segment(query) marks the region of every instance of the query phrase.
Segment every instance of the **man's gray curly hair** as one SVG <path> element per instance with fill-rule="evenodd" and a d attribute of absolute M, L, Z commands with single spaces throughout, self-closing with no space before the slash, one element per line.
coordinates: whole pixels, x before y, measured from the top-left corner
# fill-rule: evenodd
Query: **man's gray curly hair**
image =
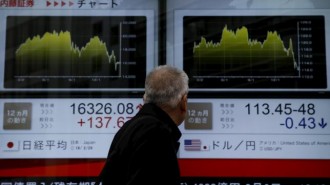
<path fill-rule="evenodd" d="M 185 72 L 177 68 L 170 66 L 166 65 L 162 65 L 157 67 L 150 72 L 147 76 L 145 82 L 145 86 L 144 103 L 154 103 L 159 106 L 168 106 L 174 109 L 180 101 L 183 96 L 188 93 L 188 86 L 189 78 Z"/>

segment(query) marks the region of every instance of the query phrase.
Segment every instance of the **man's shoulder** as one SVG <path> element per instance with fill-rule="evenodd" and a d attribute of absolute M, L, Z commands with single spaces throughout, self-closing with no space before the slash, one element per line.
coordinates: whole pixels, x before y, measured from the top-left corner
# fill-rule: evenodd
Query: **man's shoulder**
<path fill-rule="evenodd" d="M 163 121 L 158 118 L 154 116 L 146 115 L 141 115 L 143 116 L 138 116 L 134 118 L 125 124 L 123 130 L 127 130 L 122 134 L 129 135 L 133 135 L 138 137 L 139 136 L 143 135 L 152 137 L 152 135 L 159 134 L 163 135 L 164 134 L 168 132 L 168 130 L 166 126 L 167 125 L 163 123 Z"/>
<path fill-rule="evenodd" d="M 150 128 L 150 129 L 154 128 L 158 128 L 162 127 L 162 120 L 152 115 L 140 115 L 133 118 L 133 119 L 126 123 L 125 124 L 132 129 L 141 127 L 146 128 Z"/>

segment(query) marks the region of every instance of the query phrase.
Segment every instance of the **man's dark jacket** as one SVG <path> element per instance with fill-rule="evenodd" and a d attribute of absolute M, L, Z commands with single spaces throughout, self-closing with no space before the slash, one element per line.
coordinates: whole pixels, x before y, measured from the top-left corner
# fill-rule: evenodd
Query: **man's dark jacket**
<path fill-rule="evenodd" d="M 180 184 L 179 181 L 180 173 L 176 154 L 179 147 L 179 143 L 178 141 L 181 136 L 181 133 L 177 126 L 169 116 L 168 114 L 154 104 L 145 104 L 135 117 L 125 123 L 123 127 L 118 131 L 113 140 L 109 151 L 106 163 L 100 175 L 100 179 L 103 185 L 176 185 Z"/>

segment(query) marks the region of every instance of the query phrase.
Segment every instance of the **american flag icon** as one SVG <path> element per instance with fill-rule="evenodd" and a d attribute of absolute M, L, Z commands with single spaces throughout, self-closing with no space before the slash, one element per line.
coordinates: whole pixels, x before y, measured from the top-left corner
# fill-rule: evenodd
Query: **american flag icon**
<path fill-rule="evenodd" d="M 201 140 L 199 139 L 185 139 L 184 142 L 184 149 L 187 151 L 201 151 Z"/>

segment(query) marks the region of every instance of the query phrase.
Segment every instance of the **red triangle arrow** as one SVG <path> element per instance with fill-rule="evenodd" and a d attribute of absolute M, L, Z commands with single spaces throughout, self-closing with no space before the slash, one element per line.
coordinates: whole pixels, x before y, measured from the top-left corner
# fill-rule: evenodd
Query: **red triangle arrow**
<path fill-rule="evenodd" d="M 72 6 L 74 3 L 70 1 L 69 2 L 69 6 Z"/>
<path fill-rule="evenodd" d="M 46 4 L 47 7 L 51 5 L 51 2 L 47 1 Z"/>
<path fill-rule="evenodd" d="M 66 5 L 66 3 L 62 1 L 61 4 L 62 7 Z"/>
<path fill-rule="evenodd" d="M 54 1 L 54 6 L 56 7 L 58 4 L 58 2 Z"/>

